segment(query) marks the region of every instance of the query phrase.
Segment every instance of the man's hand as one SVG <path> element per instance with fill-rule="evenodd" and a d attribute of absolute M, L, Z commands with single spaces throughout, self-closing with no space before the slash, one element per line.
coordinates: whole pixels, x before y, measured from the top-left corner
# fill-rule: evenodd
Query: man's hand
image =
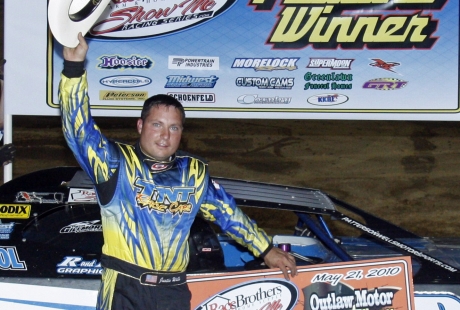
<path fill-rule="evenodd" d="M 64 46 L 63 49 L 63 55 L 65 60 L 70 61 L 77 62 L 81 62 L 85 60 L 88 49 L 88 45 L 87 45 L 86 41 L 81 33 L 79 33 L 78 36 L 79 43 L 75 48 L 71 48 Z"/>
<path fill-rule="evenodd" d="M 290 279 L 289 275 L 288 270 L 290 270 L 292 278 L 297 275 L 297 270 L 295 260 L 295 258 L 287 253 L 278 248 L 274 247 L 265 255 L 264 260 L 265 264 L 270 268 L 280 268 L 283 273 L 286 280 Z"/>

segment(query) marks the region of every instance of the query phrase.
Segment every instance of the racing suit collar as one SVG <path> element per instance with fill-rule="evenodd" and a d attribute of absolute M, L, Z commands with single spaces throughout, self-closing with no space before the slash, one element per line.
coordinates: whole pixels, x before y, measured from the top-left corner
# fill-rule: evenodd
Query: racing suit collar
<path fill-rule="evenodd" d="M 137 142 L 135 146 L 136 153 L 143 163 L 144 163 L 148 166 L 151 173 L 157 173 L 165 171 L 171 169 L 174 164 L 176 157 L 176 155 L 174 154 L 170 156 L 169 160 L 164 161 L 158 160 L 146 154 L 145 153 L 142 149 L 139 142 Z"/>

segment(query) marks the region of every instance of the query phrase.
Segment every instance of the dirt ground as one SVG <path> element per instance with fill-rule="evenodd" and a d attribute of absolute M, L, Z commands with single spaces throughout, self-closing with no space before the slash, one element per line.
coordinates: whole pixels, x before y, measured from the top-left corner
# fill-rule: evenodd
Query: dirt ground
<path fill-rule="evenodd" d="M 390 221 L 422 236 L 460 237 L 459 223 L 460 219 L 458 184 L 460 177 L 460 126 L 454 122 L 406 122 L 370 121 L 280 120 L 187 119 L 181 149 L 206 158 L 209 162 L 212 175 L 320 189 L 340 199 Z M 63 138 L 58 117 L 14 116 L 13 121 L 13 141 L 17 148 L 17 154 L 13 166 L 13 177 L 49 167 L 77 165 Z M 97 118 L 97 122 L 108 137 L 126 142 L 134 142 L 137 138 L 134 118 Z"/>

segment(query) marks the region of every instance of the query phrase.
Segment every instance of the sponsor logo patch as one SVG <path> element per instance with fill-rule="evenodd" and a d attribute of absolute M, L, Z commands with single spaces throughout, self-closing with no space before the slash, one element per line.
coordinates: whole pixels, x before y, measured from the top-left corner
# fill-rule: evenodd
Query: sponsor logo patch
<path fill-rule="evenodd" d="M 307 99 L 307 102 L 313 105 L 325 106 L 338 105 L 346 102 L 350 99 L 346 96 L 341 94 L 337 94 L 335 93 L 333 94 L 321 94 L 312 96 Z"/>
<path fill-rule="evenodd" d="M 191 93 L 173 92 L 169 92 L 166 94 L 173 97 L 182 103 L 214 103 L 216 98 L 214 93 Z"/>
<path fill-rule="evenodd" d="M 309 65 L 308 63 L 307 68 L 324 68 L 334 70 L 349 70 L 351 69 L 351 65 L 354 60 L 355 59 L 347 59 L 327 58 L 310 58 Z"/>
<path fill-rule="evenodd" d="M 264 77 L 238 77 L 235 81 L 236 86 L 241 87 L 256 87 L 259 89 L 291 89 L 294 85 L 294 78 L 290 77 L 270 77 L 272 78 Z"/>
<path fill-rule="evenodd" d="M 384 60 L 378 59 L 371 59 L 375 62 L 368 64 L 371 66 L 386 70 L 391 72 L 396 73 L 398 73 L 393 70 L 393 68 L 400 65 L 400 63 L 396 62 L 385 62 Z"/>
<path fill-rule="evenodd" d="M 292 97 L 282 97 L 278 96 L 268 97 L 259 97 L 259 95 L 255 94 L 244 94 L 246 95 L 242 95 L 237 98 L 237 102 L 241 104 L 288 104 L 292 101 Z"/>
<path fill-rule="evenodd" d="M 126 88 L 131 88 L 144 86 L 149 85 L 152 81 L 150 78 L 142 76 L 132 75 L 120 75 L 116 76 L 112 76 L 106 77 L 100 80 L 101 84 L 109 87 Z"/>
<path fill-rule="evenodd" d="M 160 213 L 169 213 L 173 215 L 181 215 L 185 213 L 191 213 L 192 209 L 192 203 L 189 202 L 195 194 L 195 188 L 191 187 L 175 187 L 155 186 L 155 188 L 150 191 L 146 191 L 151 184 L 148 181 L 137 178 L 134 185 L 137 189 L 136 199 L 137 205 L 140 209 L 145 209 L 149 212 L 154 211 Z"/>
<path fill-rule="evenodd" d="M 176 69 L 199 70 L 219 70 L 219 57 L 208 57 L 202 56 L 204 57 L 194 56 L 169 56 L 168 61 L 168 69 Z"/>
<path fill-rule="evenodd" d="M 146 91 L 109 91 L 101 90 L 99 93 L 99 99 L 102 100 L 128 101 L 145 101 L 148 97 L 148 92 Z"/>
<path fill-rule="evenodd" d="M 109 56 L 102 56 L 99 58 L 100 62 L 97 67 L 103 69 L 148 69 L 152 68 L 154 64 L 153 60 L 147 57 L 141 57 L 136 55 L 128 56 L 130 57 L 125 57 L 117 55 L 111 55 Z"/>
<path fill-rule="evenodd" d="M 364 83 L 363 88 L 366 89 L 382 90 L 384 91 L 393 90 L 397 90 L 406 87 L 407 83 L 409 82 L 393 78 L 377 78 L 368 81 Z"/>
<path fill-rule="evenodd" d="M 219 78 L 214 75 L 207 77 L 195 77 L 191 75 L 170 75 L 166 77 L 167 81 L 165 88 L 214 88 L 216 83 Z"/>
<path fill-rule="evenodd" d="M 298 57 L 293 57 L 289 58 L 235 58 L 231 68 L 252 69 L 255 71 L 265 71 L 286 70 L 290 71 L 298 69 L 297 62 L 300 58 Z"/>

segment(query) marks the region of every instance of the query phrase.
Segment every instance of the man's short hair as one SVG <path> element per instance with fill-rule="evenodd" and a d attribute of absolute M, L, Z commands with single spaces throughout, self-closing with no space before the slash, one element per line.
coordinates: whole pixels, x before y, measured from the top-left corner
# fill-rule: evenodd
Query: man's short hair
<path fill-rule="evenodd" d="M 167 107 L 171 106 L 179 110 L 182 120 L 182 125 L 184 125 L 185 121 L 185 111 L 182 105 L 178 100 L 171 96 L 164 94 L 160 94 L 150 97 L 145 100 L 141 114 L 141 118 L 144 122 L 148 116 L 152 107 L 156 107 L 162 105 L 167 106 Z"/>

